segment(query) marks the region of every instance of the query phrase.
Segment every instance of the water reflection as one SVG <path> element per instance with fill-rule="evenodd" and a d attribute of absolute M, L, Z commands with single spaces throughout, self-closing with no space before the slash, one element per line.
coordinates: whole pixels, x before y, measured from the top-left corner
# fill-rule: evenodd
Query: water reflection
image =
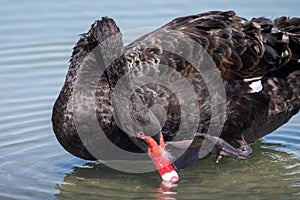
<path fill-rule="evenodd" d="M 60 193 L 56 197 L 59 199 L 116 199 L 120 198 L 125 199 L 140 199 L 141 197 L 146 198 L 151 198 L 159 194 L 163 194 L 155 192 L 157 187 L 159 187 L 160 180 L 156 173 L 136 174 L 129 174 L 116 171 L 101 164 L 88 163 L 85 167 L 78 167 L 74 168 L 73 172 L 65 176 L 64 180 L 65 184 L 56 186 L 60 189 Z"/>
<path fill-rule="evenodd" d="M 178 184 L 167 187 L 160 183 L 160 178 L 156 172 L 141 174 L 129 174 L 113 170 L 99 163 L 88 163 L 81 167 L 75 167 L 73 171 L 64 177 L 64 184 L 58 184 L 57 187 L 60 191 L 56 196 L 60 200 L 73 199 L 163 199 L 222 199 L 233 198 L 256 199 L 272 199 L 270 198 L 296 199 L 300 197 L 300 161 L 291 154 L 276 149 L 285 147 L 272 144 L 258 142 L 251 147 L 254 149 L 254 157 L 248 160 L 242 161 L 236 161 L 229 158 L 224 159 L 221 163 L 216 164 L 214 157 L 200 161 L 193 165 L 179 172 L 181 179 Z"/>

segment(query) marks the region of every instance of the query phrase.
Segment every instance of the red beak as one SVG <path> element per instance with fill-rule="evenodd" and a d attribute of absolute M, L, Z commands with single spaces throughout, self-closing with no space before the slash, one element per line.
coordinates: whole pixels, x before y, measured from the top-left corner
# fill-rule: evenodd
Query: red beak
<path fill-rule="evenodd" d="M 158 145 L 154 139 L 148 136 L 144 136 L 143 132 L 140 134 L 142 139 L 144 139 L 146 143 L 147 143 L 149 147 L 148 152 L 149 157 L 150 157 L 157 169 L 161 177 L 164 181 L 171 182 L 175 182 L 179 180 L 179 177 L 168 157 L 168 154 L 165 149 L 165 145 L 163 137 L 162 132 L 160 132 L 160 146 Z"/>

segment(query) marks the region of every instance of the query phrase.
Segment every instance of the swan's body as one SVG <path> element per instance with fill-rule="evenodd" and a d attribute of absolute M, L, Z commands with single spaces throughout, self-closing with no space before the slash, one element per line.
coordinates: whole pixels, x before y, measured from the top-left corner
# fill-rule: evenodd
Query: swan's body
<path fill-rule="evenodd" d="M 103 58 L 102 63 L 107 67 L 104 73 L 99 75 L 97 84 L 93 83 L 95 87 L 95 111 L 90 115 L 96 114 L 100 126 L 110 140 L 116 145 L 125 150 L 135 152 L 143 152 L 147 150 L 145 143 L 138 138 L 129 136 L 118 127 L 112 112 L 114 108 L 111 102 L 111 95 L 119 79 L 126 73 L 131 73 L 136 76 L 147 67 L 149 73 L 160 64 L 164 64 L 177 71 L 193 85 L 197 95 L 200 113 L 200 120 L 195 133 L 196 137 L 191 146 L 175 164 L 179 169 L 187 166 L 199 158 L 199 149 L 207 132 L 212 114 L 211 101 L 210 95 L 220 95 L 218 94 L 209 94 L 206 84 L 202 76 L 194 69 L 193 65 L 185 60 L 184 56 L 198 58 L 195 46 L 175 37 L 167 37 L 162 35 L 167 32 L 182 34 L 201 44 L 216 64 L 214 71 L 219 72 L 224 84 L 226 96 L 225 105 L 226 103 L 225 123 L 220 136 L 221 140 L 211 152 L 223 155 L 227 155 L 242 159 L 248 157 L 251 153 L 251 149 L 242 149 L 249 146 L 244 141 L 251 142 L 273 131 L 286 122 L 300 110 L 300 65 L 297 61 L 300 57 L 300 19 L 281 17 L 274 21 L 264 18 L 257 18 L 250 21 L 236 16 L 233 11 L 227 12 L 211 12 L 178 18 L 158 29 L 142 37 L 125 47 L 123 45 L 119 29 L 112 19 L 106 18 L 95 22 L 88 33 L 83 34 L 74 49 L 66 81 L 54 106 L 52 119 L 54 131 L 59 141 L 65 149 L 74 155 L 86 159 L 97 159 L 87 149 L 79 136 L 74 117 L 74 108 L 72 104 L 72 95 L 74 95 L 74 82 L 78 81 L 78 74 L 88 68 L 87 63 L 83 64 L 88 55 L 100 44 Z M 180 102 L 171 91 L 161 85 L 153 83 L 154 84 L 146 84 L 138 90 L 134 91 L 128 110 L 133 121 L 141 125 L 149 123 L 149 114 L 147 108 L 159 103 L 167 111 L 167 118 L 161 129 L 166 142 L 171 141 L 175 136 L 180 125 Z M 185 45 L 184 55 L 174 55 L 162 48 L 163 44 L 172 50 Z M 258 78 L 262 85 L 261 89 L 253 92 L 250 86 L 252 82 L 244 80 Z M 241 146 L 241 150 L 230 149 L 229 145 L 237 148 Z M 175 144 L 170 143 L 170 148 L 174 148 Z M 113 62 L 109 65 L 105 59 Z M 166 38 L 165 45 L 161 38 Z M 201 61 L 195 60 L 199 65 L 201 65 Z M 105 150 L 98 150 L 105 154 Z M 91 133 L 90 138 L 96 133 Z M 214 139 L 213 135 L 210 139 Z"/>

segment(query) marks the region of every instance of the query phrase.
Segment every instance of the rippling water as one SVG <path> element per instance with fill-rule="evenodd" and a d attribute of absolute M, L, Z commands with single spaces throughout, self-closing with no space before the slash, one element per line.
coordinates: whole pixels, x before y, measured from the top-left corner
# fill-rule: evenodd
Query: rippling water
<path fill-rule="evenodd" d="M 255 0 L 246 2 L 194 1 L 129 1 L 61 1 L 55 0 L 46 2 L 29 0 L 25 1 L 11 1 L 1 2 L 0 13 L 0 88 L 1 94 L 0 99 L 0 199 L 115 199 L 119 198 L 136 199 L 209 199 L 231 198 L 258 199 L 300 199 L 300 115 L 296 116 L 286 125 L 252 145 L 255 154 L 251 159 L 244 161 L 235 161 L 229 158 L 222 160 L 221 164 L 216 164 L 212 158 L 201 161 L 180 172 L 181 180 L 177 186 L 168 191 L 160 187 L 160 179 L 155 172 L 144 174 L 129 174 L 116 171 L 97 163 L 92 163 L 73 157 L 63 150 L 56 140 L 52 131 L 50 119 L 52 106 L 64 81 L 69 59 L 73 46 L 77 40 L 80 33 L 87 31 L 93 21 L 105 15 L 115 18 L 122 31 L 147 27 L 157 27 L 178 16 L 197 13 L 209 10 L 221 10 L 234 9 L 238 14 L 248 18 L 261 15 L 272 18 L 282 15 L 299 16 L 300 2 L 296 0 L 286 1 L 273 0 L 261 1 Z"/>

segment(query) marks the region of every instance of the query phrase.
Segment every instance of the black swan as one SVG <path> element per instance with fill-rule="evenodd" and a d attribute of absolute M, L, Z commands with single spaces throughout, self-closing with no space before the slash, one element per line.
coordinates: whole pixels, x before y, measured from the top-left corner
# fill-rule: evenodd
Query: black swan
<path fill-rule="evenodd" d="M 210 154 L 217 154 L 217 161 L 221 160 L 222 156 L 230 156 L 237 159 L 248 159 L 253 152 L 248 144 L 273 131 L 286 122 L 299 111 L 300 105 L 300 38 L 300 18 L 280 17 L 274 20 L 261 17 L 249 20 L 236 16 L 233 11 L 212 11 L 205 13 L 177 18 L 156 30 L 143 36 L 124 47 L 120 31 L 113 19 L 105 17 L 94 23 L 88 33 L 83 34 L 74 48 L 65 83 L 53 108 L 52 122 L 54 131 L 59 142 L 71 154 L 87 160 L 112 160 L 116 159 L 135 160 L 143 159 L 149 154 L 163 180 L 175 182 L 179 178 L 173 168 L 181 169 Z M 128 153 L 111 153 L 120 149 Z"/>

